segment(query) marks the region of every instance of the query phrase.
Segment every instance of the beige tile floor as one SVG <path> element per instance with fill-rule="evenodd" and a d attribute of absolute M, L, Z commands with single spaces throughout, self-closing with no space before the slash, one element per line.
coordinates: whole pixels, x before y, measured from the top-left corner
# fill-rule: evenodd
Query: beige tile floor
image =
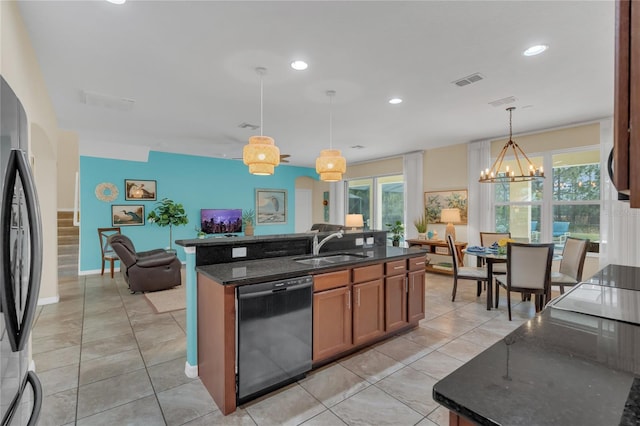
<path fill-rule="evenodd" d="M 143 295 L 131 295 L 121 277 L 89 276 L 71 279 L 60 284 L 60 303 L 38 308 L 32 344 L 37 373 L 42 382 L 45 396 L 39 425 L 299 425 L 448 425 L 447 411 L 432 400 L 432 385 L 536 314 L 531 302 L 520 302 L 516 294 L 513 308 L 514 322 L 507 321 L 505 300 L 498 310 L 486 311 L 484 294 L 478 299 L 475 295 L 475 282 L 460 282 L 456 303 L 450 301 L 452 277 L 427 273 L 426 298 L 426 317 L 417 328 L 371 347 L 308 374 L 305 379 L 244 405 L 230 416 L 222 416 L 199 379 L 189 379 L 184 375 L 185 351 L 185 311 L 155 315 Z"/>

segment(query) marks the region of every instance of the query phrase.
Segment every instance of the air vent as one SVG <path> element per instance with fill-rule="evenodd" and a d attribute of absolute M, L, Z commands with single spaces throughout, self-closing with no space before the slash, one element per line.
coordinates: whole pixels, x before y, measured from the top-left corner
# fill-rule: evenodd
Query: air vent
<path fill-rule="evenodd" d="M 484 77 L 479 73 L 475 73 L 455 81 L 452 83 L 458 86 L 462 87 L 479 81 L 484 79 Z"/>
<path fill-rule="evenodd" d="M 135 103 L 134 99 L 121 98 L 113 96 L 100 94 L 93 92 L 82 90 L 80 94 L 80 98 L 81 102 L 87 105 L 123 111 L 128 111 L 132 110 Z"/>
<path fill-rule="evenodd" d="M 365 147 L 366 146 L 358 145 L 352 145 L 354 146 L 350 146 L 350 148 L 355 149 L 364 149 Z"/>
<path fill-rule="evenodd" d="M 513 103 L 517 100 L 514 96 L 511 96 L 507 97 L 489 102 L 489 104 L 495 107 Z"/>
<path fill-rule="evenodd" d="M 238 125 L 239 128 L 255 130 L 259 128 L 261 126 L 257 125 L 244 122 L 243 122 Z"/>

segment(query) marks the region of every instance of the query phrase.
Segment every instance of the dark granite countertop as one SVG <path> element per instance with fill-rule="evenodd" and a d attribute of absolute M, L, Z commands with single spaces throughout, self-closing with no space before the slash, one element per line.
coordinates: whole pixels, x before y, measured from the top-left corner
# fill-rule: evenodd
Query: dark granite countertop
<path fill-rule="evenodd" d="M 414 257 L 426 251 L 416 248 L 401 248 L 400 247 L 375 247 L 347 250 L 340 250 L 339 253 L 345 253 L 362 255 L 367 257 L 351 261 L 319 266 L 315 266 L 299 263 L 293 260 L 312 256 L 308 255 L 301 255 L 216 264 L 196 267 L 196 271 L 223 285 L 243 285 L 276 280 L 343 269 L 355 266 L 362 266 L 383 261 Z M 322 252 L 319 256 L 324 256 L 331 253 Z"/>
<path fill-rule="evenodd" d="M 433 398 L 449 409 L 479 424 L 494 425 L 635 425 L 640 424 L 640 384 L 636 378 L 640 376 L 640 327 L 629 323 L 548 307 L 544 311 L 437 383 L 433 388 Z M 609 265 L 587 282 L 626 288 L 636 288 L 640 281 L 627 282 L 640 276 L 640 268 Z"/>

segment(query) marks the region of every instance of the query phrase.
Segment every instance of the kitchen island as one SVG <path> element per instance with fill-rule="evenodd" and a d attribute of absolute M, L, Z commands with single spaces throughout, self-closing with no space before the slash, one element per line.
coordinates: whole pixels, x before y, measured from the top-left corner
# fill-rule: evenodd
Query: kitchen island
<path fill-rule="evenodd" d="M 640 335 L 638 299 L 640 287 L 640 268 L 615 265 L 609 265 L 585 282 L 554 301 L 541 313 L 437 383 L 433 389 L 433 398 L 450 410 L 450 425 L 638 425 L 640 421 Z M 624 321 L 602 317 L 603 312 L 613 313 Z"/>
<path fill-rule="evenodd" d="M 386 232 L 374 231 L 368 233 L 345 234 L 342 238 L 328 241 L 321 253 L 312 256 L 314 236 L 294 234 L 291 239 L 294 243 L 282 246 L 284 239 L 262 240 L 260 253 L 240 241 L 236 240 L 222 250 L 248 257 L 258 256 L 248 260 L 238 259 L 227 261 L 196 264 L 195 309 L 189 309 L 189 277 L 187 281 L 187 326 L 189 330 L 189 314 L 195 312 L 197 360 L 197 373 L 223 414 L 228 414 L 234 411 L 241 397 L 238 386 L 242 387 L 243 374 L 240 356 L 248 353 L 237 347 L 242 344 L 242 302 L 239 297 L 254 288 L 273 285 L 272 300 L 249 302 L 265 312 L 296 310 L 295 315 L 299 315 L 296 301 L 276 302 L 273 294 L 284 295 L 280 286 L 286 283 L 311 282 L 305 310 L 313 319 L 304 333 L 309 337 L 307 371 L 410 328 L 415 327 L 424 316 L 425 272 L 425 251 L 386 246 Z M 265 326 L 280 322 L 281 327 L 275 327 L 275 332 L 282 336 L 300 336 L 299 329 L 291 333 L 280 331 L 292 323 L 286 319 L 298 317 L 287 315 L 274 318 L 267 317 Z M 288 351 L 266 355 L 259 361 L 281 364 Z M 184 251 L 191 249 L 192 259 L 212 258 L 197 255 L 198 246 L 194 250 L 187 246 Z M 292 250 L 291 256 L 274 249 L 273 244 Z M 263 326 L 254 321 L 250 326 L 260 336 Z M 265 348 L 281 347 L 267 342 L 266 346 L 252 351 L 265 353 Z M 281 254 L 260 258 L 261 253 L 276 253 Z M 205 243 L 201 248 L 210 251 L 213 245 Z M 263 344 L 266 337 L 253 338 Z M 324 239 L 330 235 L 320 233 L 319 238 Z"/>

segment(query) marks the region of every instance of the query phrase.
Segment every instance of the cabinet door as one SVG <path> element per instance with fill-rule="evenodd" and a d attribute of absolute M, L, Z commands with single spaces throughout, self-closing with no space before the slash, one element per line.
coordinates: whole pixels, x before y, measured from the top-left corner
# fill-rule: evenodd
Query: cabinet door
<path fill-rule="evenodd" d="M 340 288 L 319 292 L 314 294 L 313 331 L 313 361 L 315 362 L 332 356 L 347 350 L 352 346 L 351 340 L 352 332 L 351 293 L 349 287 L 340 287 Z"/>
<path fill-rule="evenodd" d="M 353 286 L 353 341 L 354 345 L 358 345 L 374 339 L 384 334 L 384 283 L 383 278 L 359 284 Z"/>
<path fill-rule="evenodd" d="M 425 318 L 425 271 L 413 271 L 408 273 L 408 320 L 410 323 L 417 322 L 420 320 Z"/>
<path fill-rule="evenodd" d="M 403 327 L 408 324 L 407 317 L 407 278 L 405 274 L 385 278 L 385 331 L 390 332 Z"/>

